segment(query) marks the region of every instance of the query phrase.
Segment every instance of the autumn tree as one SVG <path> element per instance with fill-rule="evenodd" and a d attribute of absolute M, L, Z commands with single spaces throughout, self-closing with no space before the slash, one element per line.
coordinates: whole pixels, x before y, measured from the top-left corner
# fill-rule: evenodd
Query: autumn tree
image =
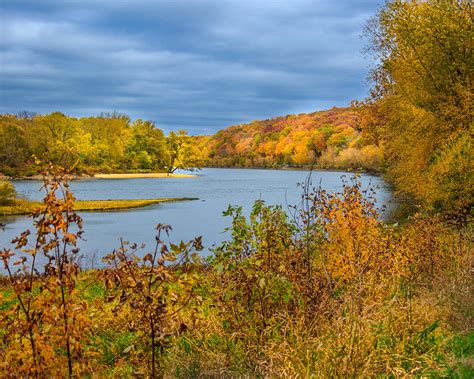
<path fill-rule="evenodd" d="M 431 0 L 427 1 L 389 1 L 367 25 L 366 32 L 371 42 L 368 50 L 379 63 L 372 74 L 373 84 L 371 95 L 367 102 L 368 108 L 374 110 L 365 125 L 370 134 L 384 146 L 385 157 L 388 163 L 388 173 L 399 189 L 410 194 L 428 209 L 468 213 L 473 204 L 472 147 L 473 121 L 472 82 L 473 67 L 472 42 L 474 37 L 472 5 L 470 0 Z"/>
<path fill-rule="evenodd" d="M 16 190 L 14 186 L 11 182 L 5 181 L 0 181 L 0 205 L 3 205 L 8 204 L 14 200 L 17 196 L 17 194 Z"/>
<path fill-rule="evenodd" d="M 132 133 L 127 144 L 126 151 L 127 159 L 131 168 L 149 169 L 153 168 L 158 169 L 162 167 L 166 158 L 166 148 L 165 137 L 162 131 L 156 127 L 151 121 L 143 121 L 139 119 L 132 124 Z"/>
<path fill-rule="evenodd" d="M 80 145 L 83 141 L 83 131 L 81 130 L 77 119 L 71 118 L 59 112 L 55 112 L 45 116 L 36 116 L 33 120 L 33 128 L 29 129 L 30 134 L 29 138 L 34 142 L 33 149 L 35 154 L 41 159 L 50 161 L 55 164 L 65 167 L 70 167 L 79 158 Z M 30 135 L 34 132 L 34 136 Z"/>
<path fill-rule="evenodd" d="M 124 159 L 126 147 L 131 134 L 130 118 L 128 116 L 114 112 L 115 113 L 103 113 L 96 117 L 80 118 L 81 127 L 86 134 L 90 135 L 91 143 L 90 148 L 85 154 L 84 163 L 88 165 L 108 169 L 120 168 L 125 159 Z"/>
<path fill-rule="evenodd" d="M 178 169 L 189 170 L 193 170 L 197 168 L 199 164 L 199 155 L 197 149 L 192 140 L 185 130 L 180 130 L 176 133 L 173 131 L 170 132 L 166 139 L 167 155 L 164 167 L 168 173 L 173 173 Z"/>
<path fill-rule="evenodd" d="M 23 119 L 19 119 L 10 115 L 2 115 L 0 118 L 0 171 L 6 173 L 14 172 L 22 168 L 25 164 L 28 158 L 30 150 L 29 144 L 26 138 L 26 132 L 29 122 Z"/>

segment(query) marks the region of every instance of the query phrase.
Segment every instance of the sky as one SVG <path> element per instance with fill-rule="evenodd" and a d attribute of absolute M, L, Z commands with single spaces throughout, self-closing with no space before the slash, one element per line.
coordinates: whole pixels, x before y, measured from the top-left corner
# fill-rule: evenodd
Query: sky
<path fill-rule="evenodd" d="M 103 112 L 119 111 L 132 117 L 152 120 L 165 131 L 185 129 L 192 134 L 209 134 L 228 126 L 282 115 L 327 109 L 333 106 L 347 106 L 351 99 L 363 99 L 367 92 L 368 59 L 361 52 L 366 43 L 362 36 L 363 26 L 382 3 L 375 0 L 101 0 L 0 0 L 0 113 L 14 113 L 24 110 L 40 113 L 59 111 L 72 116 L 93 116 Z"/>

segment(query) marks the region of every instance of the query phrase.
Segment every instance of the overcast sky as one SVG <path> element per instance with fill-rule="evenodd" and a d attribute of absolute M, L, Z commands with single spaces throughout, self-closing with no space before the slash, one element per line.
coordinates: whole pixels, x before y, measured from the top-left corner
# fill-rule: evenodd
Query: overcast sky
<path fill-rule="evenodd" d="M 192 134 L 208 134 L 229 125 L 293 113 L 309 112 L 335 106 L 346 106 L 350 100 L 363 98 L 367 91 L 366 79 L 368 62 L 360 52 L 366 43 L 361 37 L 362 27 L 383 1 L 371 0 L 131 0 L 0 0 L 0 113 L 15 113 L 21 109 L 42 113 L 58 111 L 75 116 L 87 116 L 114 110 L 126 113 L 133 118 L 150 119 L 166 131 L 185 127 Z"/>

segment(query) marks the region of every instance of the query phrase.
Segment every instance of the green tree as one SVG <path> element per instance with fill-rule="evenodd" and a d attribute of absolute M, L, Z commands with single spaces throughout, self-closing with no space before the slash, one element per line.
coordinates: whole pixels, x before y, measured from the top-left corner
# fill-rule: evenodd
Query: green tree
<path fill-rule="evenodd" d="M 8 204 L 9 203 L 17 197 L 16 189 L 12 183 L 7 181 L 0 181 L 0 205 Z"/>
<path fill-rule="evenodd" d="M 27 129 L 30 122 L 26 120 L 17 118 L 11 115 L 2 115 L 0 118 L 0 171 L 7 174 L 14 173 L 18 171 L 22 171 L 25 167 L 27 161 L 31 154 L 30 149 L 30 145 L 25 132 Z"/>
<path fill-rule="evenodd" d="M 155 126 L 151 121 L 143 121 L 139 119 L 132 124 L 132 132 L 126 148 L 127 154 L 130 164 L 133 168 L 148 169 L 160 169 L 164 166 L 164 162 L 166 159 L 166 146 L 165 137 L 162 131 Z"/>
<path fill-rule="evenodd" d="M 100 169 L 104 168 L 111 169 L 122 169 L 124 164 L 126 147 L 131 134 L 130 118 L 128 116 L 113 112 L 115 113 L 104 113 L 96 117 L 80 118 L 81 127 L 85 133 L 90 134 L 91 142 L 91 148 L 88 152 L 85 158 L 85 162 L 89 165 L 96 166 Z"/>
<path fill-rule="evenodd" d="M 166 139 L 167 155 L 165 162 L 165 168 L 168 173 L 172 173 L 179 169 L 188 170 L 192 171 L 199 168 L 199 153 L 192 139 L 185 130 L 179 130 L 176 134 L 174 131 L 170 132 Z"/>
<path fill-rule="evenodd" d="M 65 115 L 59 112 L 55 112 L 44 116 L 39 115 L 34 117 L 32 123 L 32 127 L 28 129 L 28 138 L 32 144 L 32 151 L 39 159 L 51 161 L 54 164 L 62 166 L 66 168 L 71 167 L 80 156 L 80 151 L 85 141 L 83 138 L 84 134 L 77 119 Z"/>

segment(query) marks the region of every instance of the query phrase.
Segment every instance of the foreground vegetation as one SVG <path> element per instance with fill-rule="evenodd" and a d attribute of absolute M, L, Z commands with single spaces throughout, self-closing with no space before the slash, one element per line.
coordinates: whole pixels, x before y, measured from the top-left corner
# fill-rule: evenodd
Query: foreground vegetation
<path fill-rule="evenodd" d="M 404 227 L 387 225 L 379 219 L 370 192 L 362 192 L 357 181 L 346 183 L 339 197 L 304 184 L 301 204 L 293 208 L 290 216 L 279 207 L 265 205 L 263 201 L 256 202 L 249 218 L 243 217 L 241 207 L 229 207 L 225 214 L 233 219 L 229 237 L 205 263 L 196 253 L 202 249 L 201 239 L 166 245 L 162 238 L 172 230 L 166 225 L 157 225 L 156 246 L 144 248 L 124 241 L 104 259 L 104 268 L 82 272 L 76 262 L 77 242 L 82 236 L 82 219 L 74 212 L 74 199 L 62 174 L 47 181 L 44 205 L 33 213 L 35 233 L 24 232 L 14 241 L 15 249 L 4 248 L 1 253 L 6 275 L 2 278 L 0 329 L 0 375 L 49 376 L 109 375 L 120 376 L 228 376 L 232 375 L 271 376 L 401 376 L 472 375 L 472 315 L 473 307 L 471 230 L 447 225 L 438 219 L 417 215 Z"/>

